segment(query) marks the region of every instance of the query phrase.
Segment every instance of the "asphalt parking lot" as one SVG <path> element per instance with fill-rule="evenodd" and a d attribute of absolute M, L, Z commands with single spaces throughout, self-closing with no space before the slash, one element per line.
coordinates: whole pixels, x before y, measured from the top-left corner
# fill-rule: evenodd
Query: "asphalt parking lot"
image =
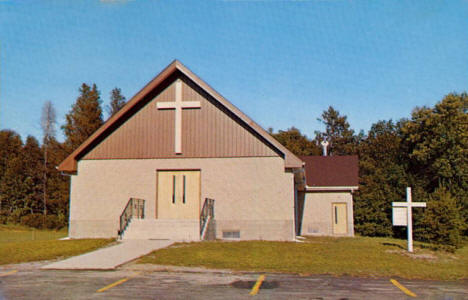
<path fill-rule="evenodd" d="M 323 276 L 305 276 L 281 274 L 265 274 L 265 278 L 255 295 L 250 295 L 259 278 L 259 274 L 249 273 L 244 274 L 228 272 L 192 272 L 156 271 L 149 269 L 119 269 L 112 271 L 86 271 L 40 270 L 35 266 L 14 268 L 16 266 L 0 269 L 0 299 L 190 299 L 341 299 L 415 299 L 390 282 L 390 278 L 359 278 Z M 438 299 L 445 300 L 468 299 L 468 281 L 450 282 L 414 281 L 395 279 L 406 289 L 416 295 L 416 299 Z"/>

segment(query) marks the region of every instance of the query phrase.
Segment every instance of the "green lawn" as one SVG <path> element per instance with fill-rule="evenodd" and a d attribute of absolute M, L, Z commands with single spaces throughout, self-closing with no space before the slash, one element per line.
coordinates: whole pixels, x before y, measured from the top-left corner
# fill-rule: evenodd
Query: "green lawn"
<path fill-rule="evenodd" d="M 0 225 L 0 243 L 11 242 L 31 241 L 38 240 L 50 240 L 59 239 L 67 236 L 67 229 L 63 229 L 58 231 L 54 230 L 40 230 L 23 226 L 17 225 Z"/>
<path fill-rule="evenodd" d="M 407 241 L 394 239 L 382 238 L 358 237 L 354 238 L 309 238 L 305 243 L 283 242 L 250 241 L 240 242 L 221 242 L 179 243 L 165 249 L 158 250 L 139 260 L 138 263 L 145 263 L 182 266 L 201 266 L 209 268 L 219 268 L 237 270 L 296 273 L 303 274 L 321 274 L 388 277 L 393 276 L 411 279 L 455 280 L 468 278 L 468 246 L 460 249 L 454 253 L 438 252 L 431 251 L 426 248 L 422 249 L 416 243 L 414 255 L 408 255 L 405 249 Z"/>
<path fill-rule="evenodd" d="M 67 236 L 66 230 L 55 231 L 51 230 L 41 230 L 33 229 L 21 226 L 9 225 L 0 225 L 0 265 L 24 262 L 47 260 L 64 257 L 72 256 L 91 251 L 104 246 L 114 241 L 113 239 L 96 239 L 66 240 L 61 241 L 57 239 Z"/>

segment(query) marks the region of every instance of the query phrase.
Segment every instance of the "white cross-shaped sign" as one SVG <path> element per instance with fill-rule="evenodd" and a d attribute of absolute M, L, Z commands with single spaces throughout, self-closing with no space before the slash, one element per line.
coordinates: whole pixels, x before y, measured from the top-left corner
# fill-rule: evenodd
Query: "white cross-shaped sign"
<path fill-rule="evenodd" d="M 182 139 L 182 109 L 189 108 L 200 108 L 201 106 L 200 101 L 182 101 L 182 83 L 179 78 L 175 83 L 175 102 L 157 102 L 157 109 L 175 109 L 175 153 L 178 154 L 182 153 L 181 149 Z"/>
<path fill-rule="evenodd" d="M 411 188 L 407 186 L 406 194 L 407 202 L 392 202 L 393 210 L 393 226 L 407 226 L 408 244 L 408 251 L 413 252 L 412 224 L 412 207 L 426 207 L 426 202 L 412 202 L 411 192 Z M 404 214 L 406 211 L 406 219 Z"/>

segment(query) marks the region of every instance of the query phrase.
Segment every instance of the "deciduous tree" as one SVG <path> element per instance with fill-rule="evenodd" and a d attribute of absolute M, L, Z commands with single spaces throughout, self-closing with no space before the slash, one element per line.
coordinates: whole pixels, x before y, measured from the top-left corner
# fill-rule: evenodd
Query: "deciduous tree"
<path fill-rule="evenodd" d="M 404 149 L 403 153 L 407 153 L 408 171 L 422 184 L 422 188 L 428 193 L 432 193 L 440 186 L 444 186 L 457 200 L 457 204 L 461 211 L 464 222 L 468 222 L 468 116 L 467 112 L 468 106 L 468 97 L 467 93 L 457 94 L 452 93 L 446 96 L 432 108 L 424 107 L 415 109 L 410 120 L 402 127 Z"/>
<path fill-rule="evenodd" d="M 42 109 L 41 125 L 43 132 L 43 142 L 42 146 L 43 154 L 43 164 L 44 162 L 43 171 L 43 214 L 46 215 L 47 213 L 47 200 L 48 196 L 47 187 L 47 183 L 49 175 L 48 159 L 51 140 L 55 138 L 56 115 L 54 107 L 50 101 L 46 101 Z"/>
<path fill-rule="evenodd" d="M 356 193 L 354 198 L 355 204 L 355 230 L 361 234 L 372 236 L 390 236 L 393 234 L 391 221 L 391 202 L 396 201 L 402 201 L 408 181 L 405 166 L 404 158 L 401 152 L 401 137 L 399 131 L 399 124 L 395 124 L 391 121 L 380 121 L 373 125 L 369 131 L 366 139 L 361 142 L 359 146 L 359 168 L 360 182 L 359 189 Z"/>
<path fill-rule="evenodd" d="M 311 140 L 307 136 L 302 134 L 299 129 L 292 127 L 286 130 L 280 130 L 276 133 L 272 132 L 274 131 L 270 127 L 269 131 L 271 135 L 290 151 L 297 155 L 320 155 L 320 148 Z"/>

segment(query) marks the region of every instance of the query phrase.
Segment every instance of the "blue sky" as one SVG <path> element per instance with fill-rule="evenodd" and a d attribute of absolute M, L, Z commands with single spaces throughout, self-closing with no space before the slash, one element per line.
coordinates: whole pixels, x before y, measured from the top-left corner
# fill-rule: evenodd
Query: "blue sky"
<path fill-rule="evenodd" d="M 46 99 L 52 101 L 56 108 L 59 125 L 63 124 L 65 116 L 78 96 L 78 89 L 82 82 L 97 83 L 104 105 L 108 103 L 111 88 L 120 87 L 128 100 L 132 96 L 174 59 L 178 59 L 244 112 L 265 128 L 284 129 L 294 125 L 310 136 L 322 128 L 317 119 L 330 104 L 347 116 L 355 131 L 368 130 L 377 120 L 409 117 L 414 106 L 433 105 L 448 93 L 466 91 L 468 84 L 468 1 L 143 1 L 139 0 L 129 1 L 24 1 L 0 0 L 0 128 L 14 129 L 24 137 L 31 135 L 41 138 L 40 120 L 41 108 Z"/>

